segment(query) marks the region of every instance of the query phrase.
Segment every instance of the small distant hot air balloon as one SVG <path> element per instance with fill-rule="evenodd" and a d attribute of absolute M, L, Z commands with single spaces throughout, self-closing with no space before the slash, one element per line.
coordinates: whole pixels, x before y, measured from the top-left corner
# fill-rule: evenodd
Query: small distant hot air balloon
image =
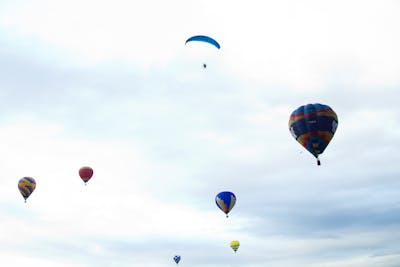
<path fill-rule="evenodd" d="M 181 256 L 177 255 L 176 254 L 173 258 L 176 264 L 178 264 L 180 262 L 181 258 Z"/>
<path fill-rule="evenodd" d="M 230 211 L 234 206 L 236 202 L 236 197 L 233 193 L 228 191 L 223 191 L 225 192 L 221 192 L 215 197 L 215 201 L 217 205 L 226 215 L 227 218 Z"/>
<path fill-rule="evenodd" d="M 79 175 L 84 182 L 86 186 L 86 183 L 90 180 L 93 175 L 93 169 L 90 167 L 86 166 L 79 168 Z"/>
<path fill-rule="evenodd" d="M 230 242 L 230 247 L 234 250 L 235 254 L 238 249 L 240 245 L 240 242 L 236 240 L 234 240 Z"/>
<path fill-rule="evenodd" d="M 301 106 L 292 113 L 289 120 L 289 130 L 294 138 L 317 159 L 317 164 L 320 165 L 320 161 L 318 155 L 322 154 L 335 134 L 338 124 L 338 118 L 335 112 L 329 106 L 317 103 L 315 104 L 309 104 Z"/>
<path fill-rule="evenodd" d="M 24 197 L 25 203 L 27 199 L 32 193 L 35 189 L 36 188 L 36 184 L 35 180 L 31 177 L 24 177 L 20 179 L 18 183 L 18 188 L 21 194 Z"/>

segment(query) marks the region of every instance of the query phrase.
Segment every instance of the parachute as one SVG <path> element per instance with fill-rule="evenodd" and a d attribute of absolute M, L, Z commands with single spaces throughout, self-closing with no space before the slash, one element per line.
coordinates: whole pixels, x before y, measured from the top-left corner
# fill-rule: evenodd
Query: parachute
<path fill-rule="evenodd" d="M 240 245 L 240 242 L 236 240 L 234 240 L 230 242 L 230 247 L 234 250 L 235 254 L 238 249 Z"/>
<path fill-rule="evenodd" d="M 86 166 L 79 168 L 79 175 L 84 182 L 86 186 L 86 183 L 90 180 L 93 175 L 93 169 L 90 167 Z"/>
<path fill-rule="evenodd" d="M 176 254 L 173 258 L 176 264 L 178 264 L 181 259 L 181 256 L 177 255 Z"/>
<path fill-rule="evenodd" d="M 228 191 L 226 191 L 218 193 L 215 199 L 216 204 L 226 215 L 227 218 L 230 211 L 234 206 L 236 202 L 236 197 L 233 193 Z"/>
<path fill-rule="evenodd" d="M 27 199 L 32 193 L 35 189 L 36 188 L 36 184 L 35 180 L 31 177 L 24 177 L 20 179 L 18 183 L 18 188 L 21 194 L 24 197 L 25 203 Z"/>
<path fill-rule="evenodd" d="M 317 103 L 315 104 L 309 104 L 301 106 L 294 111 L 292 113 L 289 120 L 289 130 L 294 138 L 317 159 L 317 164 L 320 165 L 319 155 L 322 154 L 335 134 L 338 124 L 338 118 L 335 112 L 329 106 Z"/>
<path fill-rule="evenodd" d="M 219 49 L 220 49 L 220 44 L 214 39 L 208 36 L 202 35 L 195 35 L 197 36 L 193 36 L 187 39 L 185 43 L 186 44 L 190 42 L 195 41 L 205 42 L 210 44 L 214 46 Z"/>
<path fill-rule="evenodd" d="M 189 43 L 194 41 L 207 43 L 207 44 L 217 48 L 218 49 L 220 49 L 220 44 L 214 39 L 208 36 L 202 35 L 198 35 L 190 37 L 186 40 L 185 45 Z M 208 64 L 204 63 L 202 65 L 204 69 L 206 69 Z"/>

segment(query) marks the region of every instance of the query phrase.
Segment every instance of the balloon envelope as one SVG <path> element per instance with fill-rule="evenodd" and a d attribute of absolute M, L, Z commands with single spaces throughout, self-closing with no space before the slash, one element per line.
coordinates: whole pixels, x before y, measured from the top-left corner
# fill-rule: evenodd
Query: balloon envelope
<path fill-rule="evenodd" d="M 239 241 L 235 240 L 234 240 L 230 242 L 230 247 L 234 250 L 235 254 L 238 249 L 240 245 Z"/>
<path fill-rule="evenodd" d="M 193 36 L 187 39 L 185 43 L 186 45 L 189 42 L 196 41 L 208 43 L 214 46 L 219 49 L 220 49 L 220 44 L 214 39 L 208 36 L 202 35 L 195 35 L 197 36 Z"/>
<path fill-rule="evenodd" d="M 24 177 L 20 179 L 18 183 L 18 188 L 21 194 L 24 198 L 26 202 L 26 200 L 32 193 L 35 189 L 36 188 L 36 184 L 35 180 L 31 177 Z"/>
<path fill-rule="evenodd" d="M 227 216 L 228 218 L 228 214 L 230 211 L 234 206 L 236 202 L 236 197 L 232 192 L 226 191 L 225 191 L 218 193 L 215 199 L 216 204 Z"/>
<path fill-rule="evenodd" d="M 309 104 L 301 106 L 294 111 L 292 113 L 289 120 L 289 129 L 292 135 L 296 140 L 298 142 L 313 155 L 317 158 L 319 164 L 318 154 L 322 154 L 335 134 L 338 124 L 338 118 L 335 112 L 329 106 L 317 103 L 315 104 Z"/>
<path fill-rule="evenodd" d="M 85 183 L 85 184 L 90 180 L 93 175 L 93 169 L 90 167 L 86 166 L 79 168 L 79 175 L 81 178 Z"/>
<path fill-rule="evenodd" d="M 178 264 L 181 258 L 181 256 L 177 255 L 175 255 L 174 258 L 173 258 L 176 263 L 177 264 Z"/>

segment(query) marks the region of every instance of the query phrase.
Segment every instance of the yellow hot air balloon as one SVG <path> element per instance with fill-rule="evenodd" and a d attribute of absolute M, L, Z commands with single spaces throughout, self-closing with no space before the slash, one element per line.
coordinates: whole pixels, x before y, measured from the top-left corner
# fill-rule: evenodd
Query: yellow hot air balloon
<path fill-rule="evenodd" d="M 234 240 L 230 242 L 230 247 L 234 250 L 235 254 L 238 249 L 240 245 L 240 242 L 236 240 Z"/>

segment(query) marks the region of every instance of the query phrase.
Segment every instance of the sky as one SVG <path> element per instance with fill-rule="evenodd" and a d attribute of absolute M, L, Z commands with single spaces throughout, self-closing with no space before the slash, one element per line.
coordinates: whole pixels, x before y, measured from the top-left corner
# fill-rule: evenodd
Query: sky
<path fill-rule="evenodd" d="M 395 0 L 280 1 L 194 0 L 101 1 L 83 0 L 56 1 L 0 0 L 0 7 L 0 230 L 0 258 L 5 266 L 79 267 L 174 266 L 173 255 L 182 255 L 180 266 L 235 267 L 273 266 L 278 267 L 400 267 L 400 157 L 397 150 L 400 145 L 400 36 L 398 31 L 400 2 Z M 323 165 L 317 166 L 315 158 L 293 139 L 288 128 L 289 115 L 297 108 L 308 103 L 322 103 L 330 106 L 338 114 L 339 124 L 336 134 L 320 158 Z M 238 200 L 227 219 L 215 204 L 215 195 L 222 191 L 233 191 Z M 17 188 L 18 180 L 26 175 L 37 181 L 36 189 L 25 203 Z M 213 36 L 221 45 L 220 50 L 202 43 L 185 44 L 185 39 L 198 34 Z M 82 165 L 94 168 L 93 178 L 85 186 L 77 172 Z M 229 246 L 231 240 L 239 240 L 241 244 L 236 254 Z"/>

